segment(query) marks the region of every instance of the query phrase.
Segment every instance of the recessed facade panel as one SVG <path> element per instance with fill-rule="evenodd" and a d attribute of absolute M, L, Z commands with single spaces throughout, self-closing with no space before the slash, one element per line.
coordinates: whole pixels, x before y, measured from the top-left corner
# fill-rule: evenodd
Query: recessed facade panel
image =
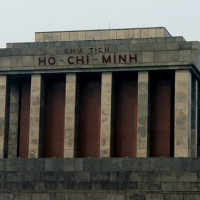
<path fill-rule="evenodd" d="M 101 109 L 101 78 L 100 74 L 92 76 L 88 75 L 79 76 L 79 95 L 78 93 L 79 98 L 79 102 L 78 127 L 78 144 L 77 142 L 78 148 L 78 157 L 99 157 L 100 155 L 100 131 Z"/>
<path fill-rule="evenodd" d="M 114 78 L 114 89 L 115 87 L 114 96 L 114 111 L 113 115 L 114 121 L 114 125 L 113 129 L 114 131 L 113 135 L 114 139 L 113 143 L 114 149 L 114 157 L 136 157 L 137 133 L 137 74 L 125 73 L 117 73 L 115 77 Z"/>
<path fill-rule="evenodd" d="M 48 77 L 48 75 L 45 79 L 45 87 L 44 120 L 44 131 L 43 142 L 44 140 L 43 147 L 43 154 L 45 158 L 57 157 L 62 158 L 64 154 L 64 121 L 65 99 L 65 78 L 63 77 Z"/>

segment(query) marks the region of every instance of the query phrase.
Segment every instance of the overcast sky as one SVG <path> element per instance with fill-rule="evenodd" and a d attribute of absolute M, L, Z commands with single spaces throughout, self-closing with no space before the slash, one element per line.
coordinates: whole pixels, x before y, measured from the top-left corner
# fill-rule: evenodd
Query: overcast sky
<path fill-rule="evenodd" d="M 159 26 L 166 27 L 169 32 L 174 36 L 184 36 L 186 40 L 200 41 L 200 0 L 0 0 L 0 48 L 5 48 L 6 43 L 17 42 L 34 42 L 34 32 L 53 31 L 84 30 L 91 29 L 104 29 L 109 28 L 109 22 L 110 24 L 110 28 L 127 28 L 150 27 L 155 27 Z"/>

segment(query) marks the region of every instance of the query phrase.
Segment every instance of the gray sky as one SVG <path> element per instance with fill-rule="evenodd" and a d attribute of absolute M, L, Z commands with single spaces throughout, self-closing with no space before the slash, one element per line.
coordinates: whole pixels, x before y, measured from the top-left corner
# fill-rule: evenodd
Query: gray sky
<path fill-rule="evenodd" d="M 128 28 L 149 27 L 164 26 L 174 36 L 184 36 L 186 40 L 200 41 L 200 0 L 0 0 L 0 48 L 5 48 L 6 43 L 17 42 L 34 42 L 34 32 L 51 31 L 86 30 L 89 29 L 102 29 L 109 28 L 109 21 L 110 23 L 110 28 Z"/>

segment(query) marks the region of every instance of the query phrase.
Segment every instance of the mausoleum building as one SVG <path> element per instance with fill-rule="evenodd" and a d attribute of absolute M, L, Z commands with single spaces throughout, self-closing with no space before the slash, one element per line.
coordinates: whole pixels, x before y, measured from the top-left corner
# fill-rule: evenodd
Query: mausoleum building
<path fill-rule="evenodd" d="M 0 50 L 0 158 L 7 158 L 69 158 L 90 157 L 99 158 L 122 157 L 197 157 L 200 153 L 199 145 L 200 137 L 199 125 L 200 109 L 199 100 L 200 50 L 199 41 L 187 41 L 182 37 L 174 37 L 163 27 L 156 28 L 145 28 L 52 32 L 36 32 L 35 37 L 35 42 L 21 43 L 8 43 L 6 48 Z"/>

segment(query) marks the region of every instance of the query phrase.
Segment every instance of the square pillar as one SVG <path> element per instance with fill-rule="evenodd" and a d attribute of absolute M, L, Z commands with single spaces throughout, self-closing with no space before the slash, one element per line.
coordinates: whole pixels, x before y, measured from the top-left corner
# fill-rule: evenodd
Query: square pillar
<path fill-rule="evenodd" d="M 64 157 L 67 158 L 65 157 L 73 158 L 75 154 L 75 126 L 76 108 L 76 74 L 67 74 L 66 77 L 66 87 L 65 110 L 65 125 L 64 144 Z"/>
<path fill-rule="evenodd" d="M 147 72 L 138 72 L 138 109 L 137 128 L 137 157 L 147 157 L 149 153 L 148 140 L 149 136 L 148 135 L 148 129 L 149 103 L 149 73 Z"/>
<path fill-rule="evenodd" d="M 0 78 L 0 158 L 3 158 L 5 154 L 6 143 L 5 145 L 6 138 L 7 122 L 6 123 L 7 117 L 7 107 L 6 109 L 7 103 L 7 79 L 6 75 L 1 75 Z"/>
<path fill-rule="evenodd" d="M 191 108 L 191 157 L 197 157 L 197 140 L 198 130 L 197 126 L 198 126 L 197 120 L 198 116 L 198 107 L 197 103 L 198 99 L 198 82 L 196 78 L 194 77 L 192 77 L 192 91 Z"/>
<path fill-rule="evenodd" d="M 191 157 L 191 72 L 188 70 L 177 70 L 175 73 L 175 109 L 174 136 L 174 157 Z"/>
<path fill-rule="evenodd" d="M 41 75 L 32 75 L 31 78 L 31 92 L 30 111 L 30 116 L 29 135 L 29 158 L 38 158 L 41 150 L 40 147 L 40 146 L 41 140 L 40 142 L 41 134 L 41 103 L 42 96 L 41 87 L 42 89 L 41 84 L 42 80 L 41 79 Z"/>
<path fill-rule="evenodd" d="M 19 119 L 19 83 L 17 80 L 16 82 L 12 82 L 10 86 L 10 103 L 9 120 L 9 124 L 8 141 L 8 158 L 15 158 L 17 157 L 18 145 L 18 137 Z"/>
<path fill-rule="evenodd" d="M 110 157 L 111 153 L 111 115 L 112 89 L 112 73 L 110 73 L 104 72 L 106 73 L 102 73 L 101 93 L 101 120 L 100 139 L 100 157 Z"/>

